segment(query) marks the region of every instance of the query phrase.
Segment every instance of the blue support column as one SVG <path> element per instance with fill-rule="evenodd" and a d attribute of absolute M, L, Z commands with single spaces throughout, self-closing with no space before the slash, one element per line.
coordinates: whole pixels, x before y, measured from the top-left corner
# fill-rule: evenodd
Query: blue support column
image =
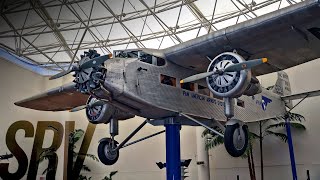
<path fill-rule="evenodd" d="M 293 180 L 297 180 L 298 179 L 297 176 L 296 166 L 294 152 L 293 143 L 291 134 L 291 130 L 290 123 L 287 117 L 286 116 L 286 121 L 285 119 L 286 125 L 286 129 L 288 140 L 288 144 L 290 156 L 291 165 Z"/>
<path fill-rule="evenodd" d="M 170 124 L 165 124 L 166 132 L 166 168 L 167 180 L 181 180 L 181 163 L 180 144 L 180 133 L 181 125 L 172 123 Z"/>

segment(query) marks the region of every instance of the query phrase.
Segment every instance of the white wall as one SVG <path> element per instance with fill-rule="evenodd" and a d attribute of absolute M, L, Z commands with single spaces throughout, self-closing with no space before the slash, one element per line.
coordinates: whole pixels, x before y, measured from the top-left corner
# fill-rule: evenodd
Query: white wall
<path fill-rule="evenodd" d="M 76 128 L 86 129 L 88 123 L 83 112 L 74 113 L 64 112 L 43 112 L 17 107 L 12 103 L 51 88 L 67 82 L 67 78 L 48 82 L 47 77 L 42 77 L 21 68 L 4 60 L 0 60 L 0 90 L 1 94 L 0 103 L 0 154 L 9 153 L 5 143 L 5 139 L 8 127 L 13 123 L 20 120 L 26 120 L 32 123 L 36 129 L 37 121 L 57 121 L 64 125 L 65 121 L 76 121 Z M 117 180 L 151 179 L 155 180 L 165 179 L 165 170 L 159 170 L 155 163 L 160 161 L 165 162 L 165 139 L 163 134 L 151 139 L 126 148 L 121 150 L 119 162 L 115 165 L 109 167 L 86 158 L 85 164 L 91 168 L 92 172 L 88 174 L 94 179 L 101 179 L 111 171 L 118 170 L 119 172 L 114 179 Z M 318 121 L 320 98 L 309 98 L 302 103 L 293 111 L 305 116 L 307 131 L 302 133 L 293 131 L 293 136 L 299 179 L 306 179 L 306 169 L 310 170 L 312 180 L 320 179 L 320 158 L 318 154 L 320 148 L 318 141 L 320 121 Z M 264 140 L 264 151 L 265 179 L 277 179 L 286 180 L 292 179 L 291 174 L 290 163 L 287 144 L 283 143 L 277 139 L 269 137 Z M 249 179 L 247 164 L 246 159 L 236 158 L 231 158 L 226 152 L 223 146 L 210 151 L 210 157 L 211 179 L 218 180 L 236 180 L 236 175 L 240 175 L 240 180 L 245 180 Z M 293 93 L 304 92 L 304 91 L 320 89 L 320 84 L 317 78 L 319 77 L 320 61 L 313 61 L 285 71 L 289 74 Z M 197 179 L 196 150 L 196 141 L 195 128 L 191 127 L 183 127 L 181 133 L 182 160 L 192 158 L 191 164 L 189 167 L 189 179 Z M 138 117 L 127 121 L 120 122 L 120 134 L 116 139 L 121 141 L 136 127 L 144 120 Z M 106 125 L 98 125 L 95 132 L 89 149 L 89 153 L 95 154 L 99 139 L 108 136 L 108 129 Z M 24 138 L 23 132 L 18 132 L 16 136 L 18 143 L 25 151 L 29 159 L 29 161 L 33 143 L 33 138 Z M 63 162 L 64 142 L 57 152 L 59 156 L 59 165 L 56 179 L 62 179 L 63 175 Z M 155 127 L 147 125 L 134 139 L 136 139 L 164 129 L 162 127 Z M 273 74 L 259 78 L 265 86 L 272 85 L 276 78 Z M 259 169 L 260 164 L 258 148 L 258 144 L 255 144 L 254 151 L 255 162 L 258 179 L 260 174 Z M 10 172 L 15 172 L 17 165 L 15 158 L 8 161 L 0 161 L 0 163 L 9 162 L 9 166 Z M 43 147 L 50 146 L 52 135 L 49 131 L 46 135 L 47 139 Z M 38 173 L 40 177 L 46 163 L 41 163 Z M 257 125 L 254 124 L 249 127 L 257 131 Z"/>

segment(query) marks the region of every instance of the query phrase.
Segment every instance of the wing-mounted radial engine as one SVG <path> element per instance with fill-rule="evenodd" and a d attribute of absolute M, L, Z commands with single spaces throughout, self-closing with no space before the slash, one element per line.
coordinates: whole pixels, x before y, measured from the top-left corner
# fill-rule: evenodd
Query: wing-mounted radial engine
<path fill-rule="evenodd" d="M 202 73 L 191 76 L 180 81 L 183 83 L 199 80 L 205 78 L 208 86 L 210 90 L 215 96 L 224 98 L 224 111 L 227 118 L 226 128 L 224 138 L 226 148 L 230 155 L 237 157 L 241 156 L 245 152 L 248 142 L 248 134 L 246 126 L 245 127 L 241 121 L 235 119 L 231 119 L 234 115 L 234 99 L 244 95 L 252 96 L 261 92 L 261 87 L 259 82 L 256 77 L 252 76 L 251 69 L 252 68 L 268 61 L 264 58 L 246 61 L 243 57 L 235 53 L 231 52 L 225 52 L 215 57 L 211 62 L 208 67 L 207 72 Z"/>
<path fill-rule="evenodd" d="M 86 110 L 86 115 L 89 122 L 95 124 L 100 124 L 104 123 L 105 124 L 110 123 L 111 119 L 120 120 L 124 120 L 135 117 L 134 116 L 134 115 L 121 110 L 115 107 L 103 100 L 99 100 L 93 96 L 90 96 L 87 101 L 87 104 L 82 106 L 77 107 L 70 110 L 71 112 L 75 112 L 84 109 Z"/>

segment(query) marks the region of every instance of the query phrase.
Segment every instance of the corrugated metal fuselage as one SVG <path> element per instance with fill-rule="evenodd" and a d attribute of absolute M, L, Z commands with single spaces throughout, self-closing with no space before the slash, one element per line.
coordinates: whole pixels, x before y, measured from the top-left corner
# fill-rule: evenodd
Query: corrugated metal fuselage
<path fill-rule="evenodd" d="M 195 83 L 195 91 L 186 90 L 181 88 L 179 81 L 184 78 L 196 73 L 196 72 L 174 64 L 169 61 L 163 66 L 157 66 L 143 62 L 136 58 L 115 58 L 106 62 L 107 73 L 104 85 L 107 90 L 111 92 L 112 99 L 110 103 L 124 110 L 129 111 L 138 116 L 154 119 L 178 115 L 176 114 L 180 112 L 193 116 L 200 119 L 215 119 L 221 121 L 226 120 L 224 113 L 224 104 L 222 99 L 212 97 L 211 92 L 209 96 L 198 93 L 197 83 Z M 242 101 L 242 106 L 237 105 L 237 100 L 235 102 L 235 118 L 239 119 L 245 122 L 250 122 L 281 115 L 285 112 L 285 105 L 279 96 L 264 88 L 261 93 L 251 97 L 243 96 L 237 99 Z M 161 83 L 161 75 L 164 75 L 176 78 L 176 86 L 172 86 Z M 198 84 L 205 86 L 204 81 Z M 269 98 L 268 102 L 264 101 Z"/>

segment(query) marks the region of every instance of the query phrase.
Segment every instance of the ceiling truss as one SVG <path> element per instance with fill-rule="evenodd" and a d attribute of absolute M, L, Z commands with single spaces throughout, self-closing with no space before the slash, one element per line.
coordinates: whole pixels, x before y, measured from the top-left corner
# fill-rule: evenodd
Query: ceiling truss
<path fill-rule="evenodd" d="M 130 44 L 134 44 L 138 48 L 147 48 L 146 42 L 153 40 L 157 43 L 157 48 L 162 48 L 165 37 L 174 45 L 183 42 L 181 35 L 187 32 L 196 31 L 196 36 L 191 38 L 198 37 L 202 28 L 208 33 L 221 29 L 221 24 L 230 20 L 236 19 L 234 24 L 239 23 L 241 18 L 247 20 L 254 18 L 258 16 L 258 11 L 266 7 L 275 6 L 274 10 L 280 9 L 283 3 L 290 5 L 297 3 L 297 0 L 260 0 L 259 2 L 243 0 L 229 0 L 234 6 L 233 10 L 228 12 L 217 14 L 219 2 L 225 0 L 211 0 L 211 4 L 210 15 L 203 13 L 197 3 L 203 0 L 161 0 L 154 0 L 151 5 L 149 1 L 141 0 L 121 0 L 116 2 L 121 3 L 121 11 L 115 11 L 108 0 L 61 0 L 55 1 L 51 0 L 43 2 L 42 0 L 25 0 L 13 1 L 5 0 L 0 3 L 0 9 L 1 13 L 0 20 L 6 24 L 8 28 L 4 29 L 0 28 L 0 47 L 21 56 L 25 57 L 36 65 L 49 64 L 53 64 L 64 70 L 60 65 L 61 61 L 70 63 L 69 68 L 73 62 L 79 60 L 79 51 L 95 48 L 99 48 L 103 54 L 111 53 L 114 48 L 118 46 L 124 46 L 128 48 Z M 193 20 L 187 23 L 181 23 L 182 13 L 186 8 L 193 17 Z M 162 14 L 171 12 L 176 9 L 177 15 L 168 18 L 174 18 L 174 22 L 169 25 Z M 115 30 L 115 26 L 121 27 L 125 33 L 125 37 L 113 37 L 111 32 Z M 24 14 L 22 24 L 16 25 L 10 17 L 16 14 Z M 36 23 L 26 23 L 31 13 L 36 14 L 43 21 Z M 133 28 L 127 24 L 133 21 L 139 21 L 143 25 L 139 32 L 133 30 Z M 93 17 L 94 10 L 95 6 L 101 6 L 106 13 L 99 17 Z M 50 35 L 54 37 L 55 41 L 48 43 L 37 43 L 39 38 Z M 57 53 L 64 53 L 69 58 L 62 61 L 53 60 Z M 62 17 L 61 12 L 67 10 L 74 16 L 73 20 Z M 47 60 L 40 62 L 36 61 L 33 57 L 38 55 L 43 56 Z M 57 8 L 58 15 L 53 17 L 48 9 Z M 74 39 L 66 38 L 66 33 L 73 33 Z M 91 3 L 88 9 L 83 8 L 83 3 Z M 152 18 L 159 28 L 154 30 L 155 24 L 150 24 Z M 7 44 L 8 39 L 12 40 L 11 46 Z M 124 9 L 129 7 L 133 10 L 130 11 Z M 108 31 L 102 28 L 108 27 Z"/>

